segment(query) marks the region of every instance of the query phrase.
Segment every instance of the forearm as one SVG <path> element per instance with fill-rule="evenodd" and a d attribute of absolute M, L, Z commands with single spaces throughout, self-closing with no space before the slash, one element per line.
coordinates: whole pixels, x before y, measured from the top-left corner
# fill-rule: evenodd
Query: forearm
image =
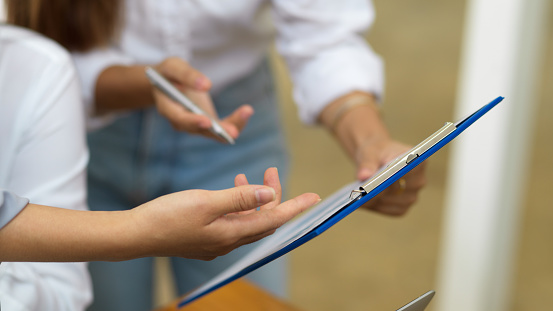
<path fill-rule="evenodd" d="M 70 262 L 103 260 L 116 261 L 141 257 L 143 251 L 140 247 L 141 233 L 135 225 L 134 212 L 130 211 L 107 212 L 97 211 L 78 211 L 30 204 L 0 231 L 0 261 Z"/>
<path fill-rule="evenodd" d="M 376 100 L 373 95 L 362 92 L 353 92 L 337 99 L 325 107 L 319 116 L 319 122 L 332 132 L 350 156 L 356 161 L 356 152 L 363 146 L 367 144 L 374 144 L 378 146 L 380 141 L 389 140 L 390 136 L 381 116 L 376 104 Z"/>
<path fill-rule="evenodd" d="M 101 72 L 97 80 L 95 88 L 95 111 L 99 114 L 113 111 L 124 110 L 129 110 L 147 107 L 154 104 L 154 99 L 151 86 L 145 74 L 145 66 L 139 65 L 131 66 L 112 66 L 107 68 Z"/>

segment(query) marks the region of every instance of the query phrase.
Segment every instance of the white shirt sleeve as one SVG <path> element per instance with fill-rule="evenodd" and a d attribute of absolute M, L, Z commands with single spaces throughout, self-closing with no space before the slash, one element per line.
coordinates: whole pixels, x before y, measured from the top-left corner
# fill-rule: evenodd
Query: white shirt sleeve
<path fill-rule="evenodd" d="M 20 197 L 13 193 L 4 189 L 0 189 L 0 230 L 8 223 L 29 203 L 28 199 Z"/>
<path fill-rule="evenodd" d="M 0 25 L 0 42 L 3 52 L 0 62 L 0 112 L 0 124 L 10 126 L 0 133 L 0 186 L 29 199 L 32 203 L 86 211 L 86 168 L 88 157 L 84 126 L 84 114 L 77 77 L 71 58 L 60 46 L 33 33 L 14 27 Z M 2 310 L 41 310 L 74 311 L 84 310 L 92 299 L 91 281 L 85 263 L 5 263 L 0 264 L 0 299 Z"/>
<path fill-rule="evenodd" d="M 283 0 L 274 0 L 273 14 L 277 31 L 277 49 L 286 60 L 294 85 L 294 98 L 298 105 L 300 117 L 305 123 L 313 123 L 324 107 L 336 98 L 355 90 L 369 92 L 380 98 L 383 92 L 383 65 L 381 60 L 371 49 L 362 35 L 374 21 L 374 9 L 370 1 L 364 0 L 323 1 L 299 0 L 295 1 Z"/>

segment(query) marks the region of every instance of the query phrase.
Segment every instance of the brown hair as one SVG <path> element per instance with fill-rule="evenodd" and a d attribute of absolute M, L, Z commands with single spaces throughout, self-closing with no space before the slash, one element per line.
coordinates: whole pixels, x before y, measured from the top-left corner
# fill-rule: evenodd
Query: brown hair
<path fill-rule="evenodd" d="M 56 41 L 69 50 L 78 51 L 85 51 L 95 47 L 108 45 L 117 32 L 122 8 L 122 1 L 118 0 L 6 0 L 7 18 L 8 23 L 28 28 L 40 33 Z"/>

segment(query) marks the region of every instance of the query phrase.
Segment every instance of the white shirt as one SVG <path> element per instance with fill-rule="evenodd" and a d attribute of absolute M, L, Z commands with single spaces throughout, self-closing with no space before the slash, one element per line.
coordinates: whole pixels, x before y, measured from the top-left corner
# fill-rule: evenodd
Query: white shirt
<path fill-rule="evenodd" d="M 84 115 L 79 87 L 74 67 L 68 53 L 55 43 L 27 30 L 0 24 L 0 188 L 8 189 L 28 199 L 33 203 L 80 210 L 86 210 L 85 171 L 88 159 L 84 129 Z M 82 310 L 92 301 L 91 284 L 85 263 L 17 263 L 5 262 L 0 265 L 0 303 L 2 311 L 37 310 L 69 311 Z"/>
<path fill-rule="evenodd" d="M 85 100 L 89 106 L 92 101 L 96 79 L 103 69 L 115 64 L 155 64 L 170 56 L 178 56 L 188 61 L 212 80 L 214 93 L 252 71 L 265 56 L 270 45 L 276 37 L 277 49 L 287 62 L 294 85 L 294 97 L 298 105 L 301 119 L 308 123 L 314 122 L 324 106 L 333 100 L 354 90 L 366 91 L 381 97 L 383 86 L 383 67 L 380 58 L 370 49 L 362 35 L 370 26 L 374 18 L 374 10 L 370 0 L 342 0 L 338 1 L 318 0 L 248 0 L 232 1 L 210 0 L 127 0 L 126 5 L 125 23 L 120 40 L 110 48 L 74 55 L 79 73 L 84 86 Z"/>

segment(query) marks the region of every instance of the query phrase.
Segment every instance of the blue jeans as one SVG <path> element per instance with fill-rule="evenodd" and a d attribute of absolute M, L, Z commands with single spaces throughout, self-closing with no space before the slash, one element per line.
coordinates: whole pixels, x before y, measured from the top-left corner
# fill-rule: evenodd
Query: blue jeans
<path fill-rule="evenodd" d="M 267 64 L 263 62 L 252 74 L 238 81 L 213 97 L 218 113 L 222 118 L 244 103 L 254 106 L 255 113 L 234 146 L 219 143 L 207 138 L 174 131 L 169 123 L 152 108 L 138 111 L 120 118 L 107 127 L 88 135 L 91 157 L 88 173 L 89 205 L 92 210 L 122 210 L 131 208 L 165 194 L 188 189 L 202 189 L 215 190 L 233 187 L 234 176 L 244 172 L 251 183 L 262 184 L 265 169 L 272 166 L 278 167 L 282 182 L 285 183 L 288 169 L 287 156 L 271 74 Z M 152 310 L 152 277 L 153 258 L 143 258 L 124 262 L 92 262 L 90 267 L 94 288 L 94 302 L 89 310 L 107 311 L 112 310 Z M 178 258 L 171 259 L 179 294 L 183 294 L 206 281 L 244 255 L 252 246 L 248 245 L 209 262 Z M 250 274 L 250 278 L 273 293 L 285 296 L 287 276 L 286 262 L 284 258 Z"/>

